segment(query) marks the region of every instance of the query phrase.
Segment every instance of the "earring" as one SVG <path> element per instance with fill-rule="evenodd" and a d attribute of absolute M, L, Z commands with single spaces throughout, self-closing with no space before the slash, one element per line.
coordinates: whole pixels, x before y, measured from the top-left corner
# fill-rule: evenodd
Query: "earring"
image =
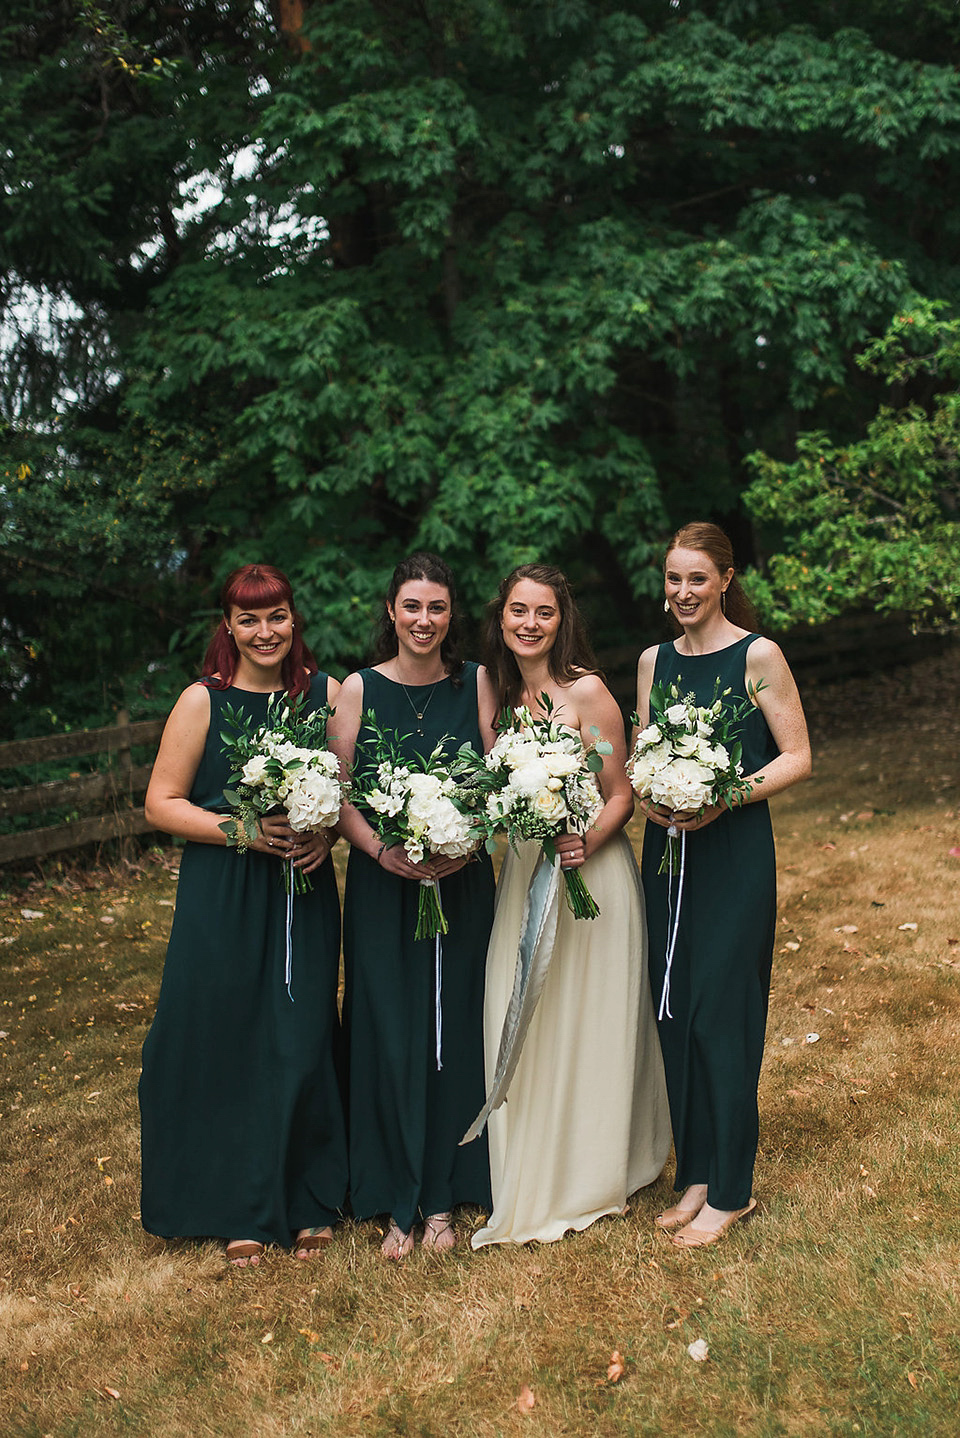
<path fill-rule="evenodd" d="M 725 602 L 726 594 L 726 590 L 721 590 L 721 599 L 720 603 L 721 611 L 725 616 L 726 608 Z"/>
<path fill-rule="evenodd" d="M 663 605 L 663 610 L 665 614 L 670 613 L 670 605 L 669 600 L 665 598 Z"/>

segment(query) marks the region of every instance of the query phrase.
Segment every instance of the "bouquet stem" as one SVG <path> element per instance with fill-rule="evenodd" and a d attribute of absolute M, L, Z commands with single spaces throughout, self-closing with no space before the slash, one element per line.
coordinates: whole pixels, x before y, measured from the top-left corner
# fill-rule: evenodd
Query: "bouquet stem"
<path fill-rule="evenodd" d="M 664 850 L 658 870 L 658 875 L 678 873 L 680 865 L 680 842 L 679 832 L 672 826 L 668 831 L 667 838 Z"/>
<path fill-rule="evenodd" d="M 434 880 L 420 883 L 419 889 L 417 925 L 415 935 L 416 939 L 435 938 L 437 934 L 447 934 L 448 925 L 440 903 L 438 889 Z"/>
<path fill-rule="evenodd" d="M 581 873 L 575 869 L 563 871 L 565 883 L 565 895 L 568 906 L 577 919 L 593 919 L 598 917 L 600 910 L 584 881 Z"/>
<path fill-rule="evenodd" d="M 287 894 L 291 893 L 291 885 L 294 894 L 302 894 L 312 891 L 313 885 L 309 875 L 304 873 L 302 869 L 295 869 L 292 863 L 288 861 L 283 864 L 284 887 Z"/>

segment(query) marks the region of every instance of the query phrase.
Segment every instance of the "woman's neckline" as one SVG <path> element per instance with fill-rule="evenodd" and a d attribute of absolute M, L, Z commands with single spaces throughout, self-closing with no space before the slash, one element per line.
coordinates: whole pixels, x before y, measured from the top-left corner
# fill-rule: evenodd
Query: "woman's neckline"
<path fill-rule="evenodd" d="M 398 679 L 394 679 L 387 675 L 375 667 L 372 667 L 371 672 L 375 673 L 389 683 L 401 688 L 406 689 L 432 688 L 437 684 L 441 683 L 450 678 L 450 674 L 445 674 L 433 681 L 429 681 L 422 683 L 408 683 Z"/>
<path fill-rule="evenodd" d="M 710 658 L 727 651 L 744 642 L 745 639 L 756 637 L 753 633 L 748 633 L 736 640 L 715 650 L 703 651 L 699 653 L 686 653 L 676 648 L 679 639 L 669 642 L 676 656 L 682 658 Z"/>

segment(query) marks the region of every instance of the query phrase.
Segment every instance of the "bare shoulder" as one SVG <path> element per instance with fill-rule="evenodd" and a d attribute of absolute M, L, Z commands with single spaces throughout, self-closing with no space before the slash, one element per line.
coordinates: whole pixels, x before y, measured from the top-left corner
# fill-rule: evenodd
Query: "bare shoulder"
<path fill-rule="evenodd" d="M 770 682 L 775 678 L 782 679 L 790 675 L 788 663 L 779 646 L 773 640 L 761 635 L 748 646 L 746 657 L 746 671 L 749 679 L 756 681 L 765 675 Z"/>
<path fill-rule="evenodd" d="M 578 702 L 593 703 L 600 701 L 605 697 L 612 697 L 609 690 L 603 680 L 598 674 L 584 673 L 575 679 L 571 685 L 571 694 Z"/>
<path fill-rule="evenodd" d="M 181 693 L 171 712 L 170 718 L 187 723 L 208 722 L 211 710 L 210 692 L 207 686 L 196 681 Z"/>
<path fill-rule="evenodd" d="M 338 693 L 343 702 L 359 702 L 362 698 L 364 686 L 362 673 L 357 671 L 348 675 L 338 687 Z"/>
<path fill-rule="evenodd" d="M 336 703 L 341 690 L 341 683 L 329 675 L 327 679 L 326 699 L 326 703 L 333 705 Z"/>

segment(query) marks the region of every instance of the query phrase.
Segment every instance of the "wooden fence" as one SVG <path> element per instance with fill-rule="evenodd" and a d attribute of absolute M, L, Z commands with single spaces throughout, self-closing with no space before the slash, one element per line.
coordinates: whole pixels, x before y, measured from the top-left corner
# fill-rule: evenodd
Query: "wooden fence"
<path fill-rule="evenodd" d="M 117 725 L 0 744 L 0 770 L 93 753 L 109 753 L 113 762 L 105 771 L 17 789 L 0 789 L 0 819 L 43 812 L 68 806 L 80 808 L 101 807 L 101 813 L 69 822 L 0 835 L 0 863 L 35 858 L 89 843 L 130 836 L 150 831 L 141 802 L 152 770 L 152 762 L 133 766 L 132 748 L 143 746 L 156 747 L 165 721 L 157 720 L 129 723 L 126 713 L 120 713 Z"/>

